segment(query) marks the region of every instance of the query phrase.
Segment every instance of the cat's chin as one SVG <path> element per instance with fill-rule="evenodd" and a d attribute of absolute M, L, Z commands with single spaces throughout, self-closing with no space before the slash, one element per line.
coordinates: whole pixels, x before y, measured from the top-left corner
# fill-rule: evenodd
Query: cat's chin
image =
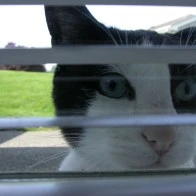
<path fill-rule="evenodd" d="M 164 163 L 163 162 L 161 159 L 158 159 L 158 160 L 151 164 L 146 167 L 148 169 L 166 169 L 171 168 L 173 167 L 170 165 L 168 165 Z M 172 166 L 174 167 L 175 169 L 175 166 Z M 177 165 L 176 168 L 177 166 L 178 167 Z"/>
<path fill-rule="evenodd" d="M 160 162 L 155 162 L 155 163 L 148 165 L 144 168 L 142 169 L 154 169 L 152 170 L 157 169 L 161 170 L 159 169 L 165 169 L 163 170 L 171 168 L 171 166 L 168 166 Z"/>

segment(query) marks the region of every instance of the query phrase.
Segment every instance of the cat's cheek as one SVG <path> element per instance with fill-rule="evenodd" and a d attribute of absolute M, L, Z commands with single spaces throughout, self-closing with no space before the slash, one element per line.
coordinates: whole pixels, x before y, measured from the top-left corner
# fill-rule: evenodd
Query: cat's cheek
<path fill-rule="evenodd" d="M 195 127 L 191 127 L 187 126 L 188 127 L 179 127 L 177 131 L 178 131 L 178 135 L 175 142 L 173 146 L 167 154 L 166 153 L 162 160 L 163 164 L 164 164 L 168 167 L 178 165 L 183 165 L 190 161 L 194 159 L 195 154 L 196 150 L 196 136 Z"/>
<path fill-rule="evenodd" d="M 109 152 L 119 165 L 124 166 L 121 168 L 138 169 L 144 168 L 146 167 L 153 164 L 157 161 L 158 157 L 157 155 L 148 144 L 144 140 L 141 136 L 141 128 L 121 128 L 123 129 L 114 131 L 114 129 L 108 130 L 110 133 L 109 138 L 110 138 L 109 142 L 111 147 L 110 148 L 110 152 Z"/>
<path fill-rule="evenodd" d="M 95 96 L 94 100 L 92 100 L 87 112 L 87 116 L 100 116 L 105 115 L 103 116 L 112 115 L 133 115 L 135 110 L 135 101 L 130 101 L 129 99 L 125 98 L 115 99 L 104 96 L 97 92 Z"/>
<path fill-rule="evenodd" d="M 77 153 L 73 150 L 71 150 L 69 154 L 63 161 L 60 166 L 59 171 L 76 171 L 80 172 L 88 169 L 85 168 L 88 166 L 88 165 L 82 157 Z"/>
<path fill-rule="evenodd" d="M 178 150 L 174 151 L 176 152 L 169 153 L 163 157 L 163 158 L 161 162 L 165 168 L 182 167 L 180 166 L 186 165 L 189 161 L 193 161 L 193 159 L 194 153 L 191 153 L 185 154 Z M 187 150 L 189 150 L 188 148 Z"/>

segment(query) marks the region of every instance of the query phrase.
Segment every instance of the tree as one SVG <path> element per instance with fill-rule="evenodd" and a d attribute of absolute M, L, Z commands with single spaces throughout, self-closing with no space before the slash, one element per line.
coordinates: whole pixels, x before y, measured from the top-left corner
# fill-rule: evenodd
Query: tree
<path fill-rule="evenodd" d="M 10 70 L 21 71 L 36 72 L 45 72 L 46 70 L 44 66 L 45 65 L 39 64 L 41 65 L 0 65 L 0 70 Z M 6 49 L 21 48 L 26 48 L 28 47 L 18 45 L 17 47 L 16 43 L 12 42 L 8 42 L 5 47 Z"/>

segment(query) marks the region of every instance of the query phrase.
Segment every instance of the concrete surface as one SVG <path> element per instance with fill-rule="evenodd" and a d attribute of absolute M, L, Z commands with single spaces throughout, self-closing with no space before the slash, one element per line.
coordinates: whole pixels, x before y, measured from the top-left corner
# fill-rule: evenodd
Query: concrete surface
<path fill-rule="evenodd" d="M 0 172 L 15 171 L 15 172 L 40 171 L 56 171 L 60 163 L 67 154 L 68 152 L 68 145 L 62 137 L 59 131 L 36 131 L 32 132 L 16 131 L 1 131 L 0 134 Z"/>

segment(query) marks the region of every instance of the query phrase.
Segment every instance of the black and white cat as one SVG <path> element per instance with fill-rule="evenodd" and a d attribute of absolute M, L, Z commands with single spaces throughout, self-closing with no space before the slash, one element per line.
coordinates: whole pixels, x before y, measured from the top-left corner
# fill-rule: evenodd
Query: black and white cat
<path fill-rule="evenodd" d="M 96 115 L 100 116 L 105 115 L 128 115 L 130 116 L 144 114 L 163 114 L 194 113 L 196 109 L 195 75 L 196 71 L 193 65 L 143 64 L 123 64 L 119 65 L 115 64 L 105 65 L 58 65 L 54 75 L 53 86 L 53 98 L 57 116 L 74 115 L 86 115 L 91 116 Z M 195 143 L 196 137 L 195 128 L 190 126 L 182 127 L 171 127 L 148 127 L 126 128 L 68 128 L 61 128 L 63 134 L 71 146 L 70 154 L 64 159 L 59 170 L 74 171 L 119 171 L 135 169 L 174 168 L 194 167 L 193 159 L 195 152 Z M 184 30 L 175 34 L 159 34 L 155 32 L 142 30 L 132 31 L 125 31 L 113 28 L 109 28 L 98 22 L 84 6 L 71 6 L 67 7 L 63 6 L 45 6 L 47 24 L 52 38 L 52 46 L 61 46 L 75 44 L 87 44 L 91 45 L 95 44 L 138 45 L 158 46 L 165 45 L 194 45 L 196 38 L 196 33 L 194 28 Z"/>

